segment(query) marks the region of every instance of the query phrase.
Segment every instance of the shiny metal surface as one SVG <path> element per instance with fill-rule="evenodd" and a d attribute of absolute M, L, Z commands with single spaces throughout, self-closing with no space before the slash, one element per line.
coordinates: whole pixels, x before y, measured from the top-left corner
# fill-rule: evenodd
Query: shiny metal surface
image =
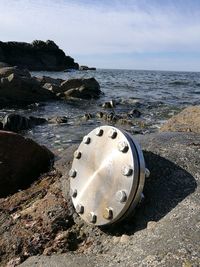
<path fill-rule="evenodd" d="M 142 150 L 129 134 L 114 127 L 108 126 L 102 126 L 95 129 L 85 136 L 78 149 L 75 153 L 71 171 L 70 172 L 70 185 L 72 193 L 72 200 L 76 210 L 85 221 L 94 225 L 105 225 L 114 223 L 127 216 L 135 207 L 140 200 L 145 178 L 145 165 Z"/>

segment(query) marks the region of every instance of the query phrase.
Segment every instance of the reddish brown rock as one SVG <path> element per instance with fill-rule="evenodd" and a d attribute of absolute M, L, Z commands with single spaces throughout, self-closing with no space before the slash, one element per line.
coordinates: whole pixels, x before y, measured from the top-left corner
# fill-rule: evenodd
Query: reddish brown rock
<path fill-rule="evenodd" d="M 23 136 L 13 133 L 4 131 L 0 131 L 0 197 L 6 196 L 16 191 L 29 185 L 43 173 L 49 170 L 50 166 L 52 165 L 53 155 L 48 149 L 44 147 L 39 145 L 31 139 L 25 138 Z"/>
<path fill-rule="evenodd" d="M 200 106 L 192 106 L 185 109 L 178 114 L 174 116 L 170 119 L 161 127 L 160 131 L 165 132 L 169 131 L 186 132 L 191 132 L 200 133 Z"/>

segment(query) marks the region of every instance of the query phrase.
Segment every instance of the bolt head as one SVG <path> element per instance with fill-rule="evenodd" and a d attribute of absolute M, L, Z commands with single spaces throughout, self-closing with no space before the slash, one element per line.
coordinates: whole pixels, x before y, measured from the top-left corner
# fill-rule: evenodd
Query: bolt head
<path fill-rule="evenodd" d="M 71 192 L 71 197 L 76 198 L 77 196 L 77 190 L 76 189 L 72 189 Z"/>
<path fill-rule="evenodd" d="M 109 137 L 113 139 L 115 139 L 117 136 L 117 131 L 115 129 L 111 129 L 108 134 Z"/>
<path fill-rule="evenodd" d="M 88 218 L 89 222 L 94 224 L 95 222 L 96 224 L 97 218 L 97 217 L 94 212 L 90 212 L 88 216 Z"/>
<path fill-rule="evenodd" d="M 150 174 L 150 173 L 149 169 L 145 168 L 145 178 L 149 178 Z"/>
<path fill-rule="evenodd" d="M 113 217 L 113 212 L 112 208 L 106 208 L 103 212 L 103 217 L 108 220 L 112 219 Z"/>
<path fill-rule="evenodd" d="M 96 135 L 98 136 L 102 136 L 103 134 L 103 129 L 99 128 L 97 128 L 95 132 Z"/>
<path fill-rule="evenodd" d="M 125 191 L 121 190 L 117 192 L 116 195 L 116 200 L 121 203 L 125 202 L 127 200 L 127 196 Z"/>
<path fill-rule="evenodd" d="M 76 207 L 76 212 L 80 214 L 83 214 L 84 212 L 84 206 L 80 204 L 79 203 Z"/>
<path fill-rule="evenodd" d="M 76 170 L 72 169 L 69 171 L 69 176 L 73 178 L 75 178 L 77 174 Z"/>
<path fill-rule="evenodd" d="M 83 139 L 84 144 L 89 144 L 91 142 L 91 138 L 87 136 L 86 135 Z"/>
<path fill-rule="evenodd" d="M 80 159 L 82 154 L 81 153 L 81 152 L 77 150 L 74 152 L 74 156 L 76 159 Z"/>
<path fill-rule="evenodd" d="M 125 176 L 129 176 L 133 173 L 133 169 L 128 165 L 125 165 L 122 169 L 122 174 Z"/>
<path fill-rule="evenodd" d="M 129 147 L 128 146 L 127 142 L 123 141 L 122 141 L 118 143 L 118 148 L 120 152 L 125 152 L 123 153 L 127 152 Z"/>

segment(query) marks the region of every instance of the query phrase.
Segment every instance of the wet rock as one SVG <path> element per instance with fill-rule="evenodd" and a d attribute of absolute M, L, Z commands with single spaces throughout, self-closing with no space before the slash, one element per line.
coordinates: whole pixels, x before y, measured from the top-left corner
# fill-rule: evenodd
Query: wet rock
<path fill-rule="evenodd" d="M 42 87 L 45 89 L 49 90 L 56 94 L 60 92 L 59 86 L 49 83 L 45 83 Z"/>
<path fill-rule="evenodd" d="M 31 122 L 31 127 L 38 125 L 40 125 L 48 122 L 47 121 L 45 118 L 36 117 L 32 116 L 29 116 L 30 124 Z"/>
<path fill-rule="evenodd" d="M 34 180 L 38 178 L 41 173 L 48 171 L 52 164 L 53 154 L 46 148 L 39 145 L 32 140 L 24 138 L 20 135 L 13 133 L 4 131 L 0 131 L 0 193 L 0 197 L 6 196 L 14 192 L 31 184 Z"/>
<path fill-rule="evenodd" d="M 129 113 L 128 111 L 128 117 L 131 118 L 139 118 L 141 116 L 141 112 L 140 111 L 136 109 L 132 109 Z"/>
<path fill-rule="evenodd" d="M 0 80 L 0 107 L 2 107 L 10 105 L 14 105 L 18 106 L 27 105 L 32 103 L 45 101 L 49 100 L 56 99 L 56 95 L 52 92 L 48 90 L 41 87 L 39 82 L 35 78 L 31 77 L 29 73 L 28 74 L 26 70 L 22 70 L 17 68 L 4 68 L 0 70 L 0 74 L 2 78 Z"/>
<path fill-rule="evenodd" d="M 200 106 L 192 106 L 185 109 L 178 114 L 174 116 L 170 119 L 161 127 L 160 131 L 162 132 L 166 131 L 189 132 L 193 132 L 200 133 Z"/>
<path fill-rule="evenodd" d="M 47 120 L 43 118 L 39 118 L 31 116 L 29 118 L 22 116 L 18 114 L 10 114 L 5 116 L 2 123 L 3 123 L 3 125 L 2 129 L 6 130 L 7 131 L 19 132 L 20 131 L 29 129 L 37 125 L 43 124 L 47 122 Z"/>
<path fill-rule="evenodd" d="M 98 112 L 95 114 L 96 118 L 101 119 L 103 121 L 105 121 L 113 124 L 114 126 L 115 124 L 122 125 L 128 125 L 132 126 L 134 124 L 133 121 L 128 118 L 126 114 L 117 114 L 114 112 L 108 112 L 110 113 L 104 112 Z"/>
<path fill-rule="evenodd" d="M 31 127 L 29 119 L 23 116 L 16 114 L 8 114 L 10 115 L 6 115 L 3 120 L 3 129 L 7 131 L 11 131 L 16 132 L 23 130 L 29 129 Z"/>
<path fill-rule="evenodd" d="M 66 98 L 70 97 L 86 99 L 97 98 L 100 96 L 101 92 L 99 83 L 93 78 L 90 78 L 86 79 L 70 79 L 62 83 L 60 87 L 60 92 L 64 92 Z"/>
<path fill-rule="evenodd" d="M 82 119 L 87 120 L 92 119 L 94 117 L 93 114 L 89 113 L 88 113 L 84 114 L 84 116 L 82 118 Z"/>
<path fill-rule="evenodd" d="M 90 70 L 96 70 L 96 68 L 94 67 L 83 66 L 79 66 L 79 70 L 81 71 Z"/>
<path fill-rule="evenodd" d="M 116 104 L 114 100 L 110 100 L 109 102 L 106 102 L 102 104 L 102 107 L 105 108 L 112 108 L 116 107 Z"/>
<path fill-rule="evenodd" d="M 68 122 L 68 118 L 65 116 L 58 116 L 51 118 L 47 121 L 50 123 L 63 124 Z"/>
<path fill-rule="evenodd" d="M 5 67 L 0 69 L 0 78 L 4 78 L 10 76 L 8 75 L 14 74 L 21 77 L 25 77 L 30 78 L 31 76 L 28 70 L 27 69 L 23 69 L 15 66 L 16 67 Z"/>
<path fill-rule="evenodd" d="M 31 43 L 17 42 L 0 42 L 0 60 L 13 66 L 18 66 L 23 68 L 27 68 L 33 71 L 59 71 L 67 69 L 78 69 L 78 64 L 74 62 L 74 59 L 70 57 L 65 55 L 65 54 L 53 41 L 49 40 L 45 42 L 38 40 L 36 40 Z"/>
<path fill-rule="evenodd" d="M 35 78 L 39 81 L 42 86 L 46 85 L 44 84 L 49 84 L 57 86 L 60 86 L 63 81 L 64 83 L 64 80 L 62 79 L 57 78 L 57 79 L 47 76 L 43 76 L 41 77 L 37 77 Z"/>

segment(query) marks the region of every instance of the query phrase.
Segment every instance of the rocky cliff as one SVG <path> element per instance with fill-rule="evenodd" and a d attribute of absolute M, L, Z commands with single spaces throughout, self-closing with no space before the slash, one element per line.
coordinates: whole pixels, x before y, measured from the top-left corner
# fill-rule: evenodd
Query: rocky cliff
<path fill-rule="evenodd" d="M 12 66 L 17 66 L 21 67 L 26 68 L 32 71 L 61 71 L 67 69 L 78 69 L 79 65 L 73 61 L 75 60 L 69 56 L 66 56 L 64 52 L 52 41 L 48 40 L 45 42 L 38 40 L 36 40 L 31 43 L 19 42 L 0 42 L 0 62 L 6 63 Z"/>

